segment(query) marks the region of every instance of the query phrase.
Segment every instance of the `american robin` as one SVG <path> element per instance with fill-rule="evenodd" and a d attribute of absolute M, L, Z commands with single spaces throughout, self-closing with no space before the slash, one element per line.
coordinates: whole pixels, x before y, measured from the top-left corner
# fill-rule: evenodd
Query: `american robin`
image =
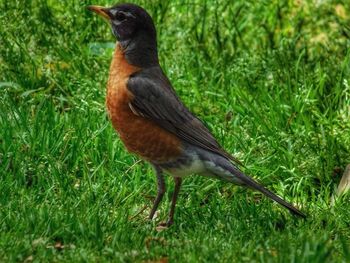
<path fill-rule="evenodd" d="M 174 178 L 175 184 L 167 226 L 173 225 L 174 212 L 183 177 L 192 174 L 197 174 L 219 179 L 239 185 L 245 186 L 259 191 L 276 202 L 290 210 L 294 214 L 305 218 L 305 215 L 289 203 L 285 201 L 243 173 L 239 168 L 233 157 L 222 148 L 214 137 L 201 121 L 194 114 L 190 112 L 177 96 L 170 82 L 160 67 L 158 57 L 156 31 L 152 18 L 143 8 L 134 4 L 118 4 L 109 8 L 97 6 L 89 6 L 88 9 L 95 12 L 103 17 L 110 23 L 113 33 L 118 40 L 111 64 L 107 88 L 106 105 L 111 122 L 127 149 L 150 163 L 154 166 L 158 184 L 158 192 L 148 218 L 152 219 L 165 192 L 164 171 Z"/>

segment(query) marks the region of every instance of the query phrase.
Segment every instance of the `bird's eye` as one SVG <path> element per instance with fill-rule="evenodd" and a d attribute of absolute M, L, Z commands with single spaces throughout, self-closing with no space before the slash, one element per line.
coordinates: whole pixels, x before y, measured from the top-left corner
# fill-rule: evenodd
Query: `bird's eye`
<path fill-rule="evenodd" d="M 122 21 L 126 19 L 126 15 L 122 12 L 117 12 L 115 16 L 115 17 L 118 21 Z"/>

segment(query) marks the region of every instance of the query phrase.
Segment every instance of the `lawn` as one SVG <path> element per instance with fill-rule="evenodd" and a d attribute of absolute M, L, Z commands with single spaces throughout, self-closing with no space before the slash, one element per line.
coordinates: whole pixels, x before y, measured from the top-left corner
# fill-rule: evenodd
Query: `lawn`
<path fill-rule="evenodd" d="M 151 13 L 157 26 L 160 62 L 178 94 L 188 107 L 202 119 L 224 147 L 244 163 L 245 171 L 309 215 L 306 220 L 300 220 L 258 193 L 222 182 L 194 175 L 184 180 L 175 216 L 175 225 L 164 231 L 157 231 L 156 225 L 167 217 L 173 185 L 171 178 L 167 178 L 168 191 L 154 222 L 146 219 L 156 192 L 156 180 L 150 165 L 127 153 L 108 120 L 104 102 L 109 66 L 115 42 L 108 25 L 85 8 L 89 4 L 112 5 L 106 1 L 0 0 L 0 262 L 273 262 L 350 262 L 350 200 L 348 194 L 331 205 L 332 196 L 350 159 L 350 1 L 305 1 L 289 0 L 275 1 L 171 0 L 135 1 Z"/>

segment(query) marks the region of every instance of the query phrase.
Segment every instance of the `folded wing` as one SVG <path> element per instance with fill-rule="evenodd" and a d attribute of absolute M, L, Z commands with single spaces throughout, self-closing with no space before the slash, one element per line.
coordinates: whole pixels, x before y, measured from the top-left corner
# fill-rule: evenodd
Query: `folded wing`
<path fill-rule="evenodd" d="M 132 75 L 127 83 L 127 87 L 134 97 L 130 105 L 134 113 L 135 113 L 151 120 L 166 130 L 176 135 L 183 140 L 188 143 L 216 153 L 227 158 L 239 163 L 237 160 L 221 148 L 217 141 L 203 123 L 186 108 L 176 95 L 169 81 L 162 71 L 158 66 L 150 69 L 145 69 Z"/>

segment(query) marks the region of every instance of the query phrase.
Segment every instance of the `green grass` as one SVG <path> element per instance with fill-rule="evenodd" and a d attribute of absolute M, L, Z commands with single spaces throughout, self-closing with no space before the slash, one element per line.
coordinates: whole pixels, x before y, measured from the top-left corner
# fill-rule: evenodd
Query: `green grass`
<path fill-rule="evenodd" d="M 330 201 L 344 168 L 350 161 L 350 28 L 349 1 L 200 1 L 136 1 L 150 11 L 157 24 L 161 64 L 184 102 L 208 125 L 223 146 L 246 165 L 245 171 L 308 213 L 308 220 L 299 220 L 257 193 L 221 182 L 195 176 L 187 178 L 181 191 L 176 214 L 176 225 L 165 231 L 157 232 L 155 227 L 167 214 L 173 182 L 168 178 L 168 193 L 154 222 L 146 220 L 156 188 L 155 178 L 150 166 L 127 153 L 108 121 L 104 104 L 105 88 L 114 39 L 107 24 L 84 8 L 91 1 L 10 1 L 0 0 L 0 67 L 0 261 L 112 262 L 249 262 L 350 262 L 350 213 L 349 196 L 341 199 L 332 208 Z M 111 5 L 102 0 L 92 4 Z"/>

